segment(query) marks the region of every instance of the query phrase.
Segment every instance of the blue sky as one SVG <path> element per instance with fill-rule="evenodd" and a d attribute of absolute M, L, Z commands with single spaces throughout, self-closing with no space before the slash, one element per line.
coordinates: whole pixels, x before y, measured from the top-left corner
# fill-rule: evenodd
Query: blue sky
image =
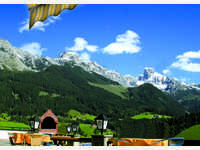
<path fill-rule="evenodd" d="M 83 59 L 94 61 L 101 65 L 124 74 L 129 74 L 136 76 L 143 72 L 144 67 L 153 67 L 158 73 L 164 73 L 169 76 L 177 78 L 182 81 L 200 83 L 200 32 L 200 5 L 124 5 L 92 5 L 79 5 L 72 11 L 67 10 L 63 11 L 59 17 L 52 17 L 43 23 L 39 23 L 31 30 L 27 30 L 27 23 L 29 14 L 27 5 L 6 5 L 0 4 L 0 38 L 7 39 L 14 46 L 30 52 L 36 55 L 47 56 L 54 58 L 58 56 L 60 52 L 69 51 L 74 51 L 80 54 Z"/>

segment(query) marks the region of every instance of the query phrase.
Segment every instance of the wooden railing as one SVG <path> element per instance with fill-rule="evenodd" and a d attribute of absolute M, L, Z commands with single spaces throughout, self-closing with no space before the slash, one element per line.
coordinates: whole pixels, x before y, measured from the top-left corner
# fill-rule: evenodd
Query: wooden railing
<path fill-rule="evenodd" d="M 92 141 L 92 139 L 90 138 L 81 138 L 77 137 L 63 136 L 53 136 L 52 135 L 51 140 L 53 140 L 54 144 L 57 145 L 64 145 L 67 140 L 67 145 L 69 146 L 73 146 L 74 144 L 74 142 L 87 143 L 91 143 Z"/>

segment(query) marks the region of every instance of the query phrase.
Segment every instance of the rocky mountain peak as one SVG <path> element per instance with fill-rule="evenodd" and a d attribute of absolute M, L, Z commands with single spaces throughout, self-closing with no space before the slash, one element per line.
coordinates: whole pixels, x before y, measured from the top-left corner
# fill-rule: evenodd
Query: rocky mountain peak
<path fill-rule="evenodd" d="M 31 54 L 18 48 L 12 46 L 7 40 L 1 39 L 0 40 L 0 69 L 5 69 L 22 71 L 26 70 L 33 71 L 38 71 L 42 69 L 40 68 L 46 68 L 50 63 L 44 58 L 42 58 L 38 56 L 34 56 Z"/>
<path fill-rule="evenodd" d="M 145 67 L 144 70 L 144 74 L 143 72 L 144 79 L 148 79 L 152 77 L 154 73 L 155 72 L 153 68 L 149 67 Z"/>
<path fill-rule="evenodd" d="M 38 56 L 34 56 L 26 52 L 14 47 L 6 40 L 0 39 L 0 69 L 2 69 L 6 68 L 12 70 L 18 70 L 22 71 L 26 70 L 35 71 L 40 71 L 45 69 L 49 66 L 53 64 L 56 65 L 66 65 L 64 64 L 69 63 L 72 65 L 78 66 L 84 69 L 84 70 L 92 73 L 93 72 L 103 76 L 119 83 L 123 86 L 129 87 L 133 87 L 138 86 L 145 83 L 150 83 L 162 90 L 167 92 L 177 90 L 175 89 L 182 88 L 186 89 L 191 88 L 200 88 L 198 87 L 193 85 L 185 84 L 181 83 L 174 79 L 161 74 L 154 71 L 154 69 L 150 67 L 145 67 L 144 70 L 143 74 L 140 75 L 136 77 L 134 77 L 130 75 L 123 75 L 113 70 L 111 70 L 100 65 L 95 62 L 90 61 L 86 62 L 80 58 L 79 54 L 78 54 L 74 52 L 66 52 L 62 54 L 59 58 L 48 58 L 50 57 L 43 58 Z"/>
<path fill-rule="evenodd" d="M 74 61 L 75 62 L 80 61 L 80 57 L 77 53 L 73 52 L 64 52 L 60 57 L 60 58 L 65 60 L 68 61 Z"/>
<path fill-rule="evenodd" d="M 3 39 L 0 39 L 0 51 L 8 52 L 12 50 L 11 47 L 12 47 L 8 41 Z"/>

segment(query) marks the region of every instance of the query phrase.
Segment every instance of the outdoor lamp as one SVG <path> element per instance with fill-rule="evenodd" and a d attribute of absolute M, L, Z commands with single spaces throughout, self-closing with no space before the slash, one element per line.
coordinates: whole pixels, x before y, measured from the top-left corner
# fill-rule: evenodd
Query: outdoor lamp
<path fill-rule="evenodd" d="M 39 128 L 39 126 L 40 120 L 36 117 L 34 117 L 29 120 L 31 129 L 34 133 L 35 131 L 35 130 Z"/>
<path fill-rule="evenodd" d="M 101 129 L 101 135 L 103 135 L 103 130 L 106 130 L 108 121 L 108 118 L 103 114 L 99 115 L 96 119 L 95 117 L 95 120 L 97 124 L 97 127 L 100 131 Z"/>
<path fill-rule="evenodd" d="M 71 131 L 71 125 L 70 124 L 66 126 L 67 132 L 70 133 Z"/>
<path fill-rule="evenodd" d="M 76 133 L 78 131 L 79 127 L 79 123 L 77 122 L 73 122 L 71 126 L 73 132 Z"/>

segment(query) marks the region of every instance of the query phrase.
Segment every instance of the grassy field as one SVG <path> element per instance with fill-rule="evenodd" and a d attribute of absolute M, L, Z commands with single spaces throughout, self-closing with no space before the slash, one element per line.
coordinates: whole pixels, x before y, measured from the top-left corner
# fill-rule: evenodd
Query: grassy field
<path fill-rule="evenodd" d="M 48 92 L 42 91 L 40 91 L 39 96 L 48 96 L 49 95 Z"/>
<path fill-rule="evenodd" d="M 127 88 L 119 85 L 106 85 L 93 83 L 89 82 L 90 85 L 95 86 L 100 88 L 104 88 L 103 89 L 108 91 L 114 94 L 119 96 L 124 99 L 128 99 L 127 98 L 123 93 L 127 93 L 128 92 Z"/>
<path fill-rule="evenodd" d="M 49 93 L 44 91 L 40 91 L 39 96 L 49 96 Z M 61 95 L 54 93 L 50 95 L 51 97 L 56 98 L 54 97 L 59 97 Z"/>
<path fill-rule="evenodd" d="M 68 115 L 72 120 L 76 120 L 77 118 L 81 120 L 92 120 L 92 121 L 97 117 L 89 114 L 82 114 L 79 112 L 75 110 L 71 109 L 68 113 Z"/>
<path fill-rule="evenodd" d="M 144 112 L 146 113 L 142 113 L 138 115 L 136 115 L 130 118 L 135 119 L 148 119 L 161 118 L 172 118 L 169 116 L 160 115 L 156 114 L 153 114 L 149 112 Z"/>
<path fill-rule="evenodd" d="M 193 126 L 183 131 L 176 136 L 177 137 L 184 137 L 185 140 L 200 140 L 200 133 L 199 135 L 200 131 L 200 125 L 197 125 Z"/>
<path fill-rule="evenodd" d="M 97 128 L 95 125 L 94 127 L 92 123 L 90 124 L 84 123 L 80 123 L 79 125 L 81 137 L 91 137 L 91 135 L 92 135 L 100 134 L 100 131 L 96 130 Z M 71 109 L 67 114 L 70 121 L 74 120 L 74 121 L 78 119 L 80 121 L 82 120 L 83 121 L 87 120 L 94 121 L 94 120 L 96 117 L 96 116 L 88 114 L 82 114 L 78 111 Z M 65 122 L 60 122 L 58 125 L 59 132 L 62 133 L 67 134 L 66 127 L 69 123 Z M 108 129 L 109 130 L 105 130 L 107 131 L 103 133 L 105 134 L 113 134 L 112 131 Z M 74 134 L 72 132 L 68 134 L 70 134 Z"/>
<path fill-rule="evenodd" d="M 0 129 L 17 129 L 15 130 L 19 129 L 30 130 L 30 126 L 23 123 L 14 122 L 10 121 L 0 121 Z"/>

